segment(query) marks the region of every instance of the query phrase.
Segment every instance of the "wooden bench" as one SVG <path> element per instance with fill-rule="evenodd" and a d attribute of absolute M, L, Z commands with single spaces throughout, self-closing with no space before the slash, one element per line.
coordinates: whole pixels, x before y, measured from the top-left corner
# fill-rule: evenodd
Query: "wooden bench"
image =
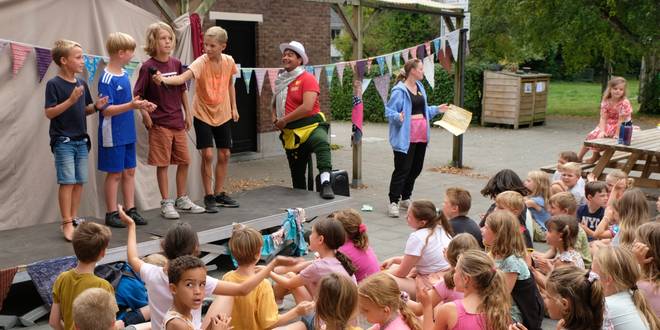
<path fill-rule="evenodd" d="M 610 165 L 616 165 L 619 161 L 627 159 L 630 156 L 629 152 L 620 151 L 616 151 L 612 157 L 610 161 Z M 584 177 L 588 171 L 596 166 L 597 162 L 595 163 L 584 163 L 580 164 Z M 557 170 L 557 163 L 541 167 L 540 169 L 545 172 L 552 174 Z"/>

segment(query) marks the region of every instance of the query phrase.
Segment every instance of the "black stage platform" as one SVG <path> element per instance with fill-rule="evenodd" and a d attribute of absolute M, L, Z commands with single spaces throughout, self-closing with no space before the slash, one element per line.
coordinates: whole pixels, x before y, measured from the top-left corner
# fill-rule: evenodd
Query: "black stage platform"
<path fill-rule="evenodd" d="M 253 190 L 232 194 L 232 197 L 240 203 L 240 208 L 220 208 L 220 212 L 215 214 L 189 214 L 181 213 L 181 221 L 189 222 L 197 233 L 201 244 L 230 238 L 233 222 L 240 222 L 260 230 L 281 225 L 287 208 L 304 208 L 307 218 L 326 215 L 332 211 L 346 207 L 349 197 L 339 196 L 332 200 L 321 199 L 318 193 L 304 190 L 296 190 L 279 186 L 270 186 Z M 25 265 L 38 261 L 73 255 L 71 244 L 64 241 L 59 230 L 59 223 L 51 223 L 0 232 L 0 269 Z M 148 226 L 137 226 L 138 249 L 141 256 L 160 251 L 159 239 L 176 220 L 167 220 L 161 217 L 159 208 L 140 212 L 149 222 Z M 125 229 L 112 228 L 113 235 L 105 257 L 99 264 L 114 262 L 126 259 L 126 234 Z M 28 280 L 25 272 L 21 272 L 15 277 L 14 283 Z M 97 219 L 92 221 L 103 222 Z"/>

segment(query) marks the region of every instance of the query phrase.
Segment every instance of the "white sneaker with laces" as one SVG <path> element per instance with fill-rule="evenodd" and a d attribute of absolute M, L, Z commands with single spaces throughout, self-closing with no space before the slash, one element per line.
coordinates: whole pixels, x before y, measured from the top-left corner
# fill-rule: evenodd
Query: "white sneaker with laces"
<path fill-rule="evenodd" d="M 191 213 L 195 214 L 204 213 L 206 209 L 192 202 L 190 198 L 186 195 L 179 197 L 176 200 L 175 206 L 179 211 Z"/>
<path fill-rule="evenodd" d="M 399 216 L 399 207 L 397 203 L 394 202 L 389 205 L 388 214 L 391 217 L 398 218 Z"/>
<path fill-rule="evenodd" d="M 161 214 L 164 218 L 169 219 L 179 219 L 179 216 L 180 217 L 178 213 L 175 209 L 173 200 L 169 199 L 166 199 L 161 201 Z"/>
<path fill-rule="evenodd" d="M 401 209 L 407 210 L 409 208 L 410 204 L 410 199 L 405 199 L 407 200 L 403 200 L 399 201 L 398 206 Z"/>

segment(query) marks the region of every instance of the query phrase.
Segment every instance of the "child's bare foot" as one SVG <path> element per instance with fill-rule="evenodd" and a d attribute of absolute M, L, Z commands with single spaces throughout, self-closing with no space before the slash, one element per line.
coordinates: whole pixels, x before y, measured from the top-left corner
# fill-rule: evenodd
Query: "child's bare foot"
<path fill-rule="evenodd" d="M 66 220 L 65 222 L 64 220 L 60 226 L 60 229 L 62 233 L 64 238 L 67 242 L 71 242 L 73 235 L 74 229 L 74 225 L 73 220 Z"/>

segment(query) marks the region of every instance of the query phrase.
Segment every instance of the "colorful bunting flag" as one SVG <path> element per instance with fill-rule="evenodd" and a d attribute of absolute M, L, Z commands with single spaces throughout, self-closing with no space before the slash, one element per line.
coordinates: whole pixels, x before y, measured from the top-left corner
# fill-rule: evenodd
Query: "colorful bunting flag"
<path fill-rule="evenodd" d="M 52 57 L 50 49 L 41 48 L 39 47 L 35 47 L 37 67 L 38 72 L 39 82 L 41 82 L 50 65 L 52 61 Z"/>
<path fill-rule="evenodd" d="M 390 76 L 391 75 L 393 71 L 392 67 L 392 63 L 393 55 L 391 54 L 389 54 L 385 56 L 385 59 Z"/>
<path fill-rule="evenodd" d="M 100 58 L 96 56 L 90 55 L 83 55 L 84 64 L 88 74 L 88 84 L 92 84 L 93 81 L 95 76 Z"/>
<path fill-rule="evenodd" d="M 416 54 L 417 56 L 417 58 L 422 59 L 426 57 L 426 52 L 425 47 L 423 44 L 421 45 L 416 46 L 417 50 Z"/>
<path fill-rule="evenodd" d="M 356 71 L 358 80 L 360 80 L 364 77 L 365 73 L 366 66 L 367 64 L 367 60 L 360 60 L 356 62 Z"/>
<path fill-rule="evenodd" d="M 232 76 L 232 85 L 235 85 L 236 79 L 240 78 L 242 73 L 241 72 L 241 64 L 235 64 L 236 69 L 236 73 Z"/>
<path fill-rule="evenodd" d="M 320 76 L 322 69 L 322 67 L 318 66 L 316 67 L 314 67 L 314 75 L 318 83 L 320 84 Z"/>
<path fill-rule="evenodd" d="M 133 74 L 140 62 L 136 61 L 130 61 L 126 66 L 125 64 L 124 69 L 127 73 L 129 78 L 132 77 Z"/>
<path fill-rule="evenodd" d="M 390 80 L 390 75 L 383 75 L 378 77 L 374 78 L 374 83 L 377 90 L 382 100 L 384 105 L 387 104 L 387 100 L 389 88 Z"/>
<path fill-rule="evenodd" d="M 451 59 L 448 54 L 448 53 L 452 53 L 448 49 L 444 50 L 441 47 L 438 52 L 438 61 L 442 66 L 444 70 L 450 73 L 451 73 L 452 69 L 452 63 Z"/>
<path fill-rule="evenodd" d="M 267 71 L 268 77 L 272 92 L 275 93 L 275 83 L 279 70 L 280 69 L 274 68 L 268 68 Z"/>
<path fill-rule="evenodd" d="M 11 45 L 13 64 L 12 68 L 13 72 L 13 76 L 15 77 L 20 69 L 24 66 L 26 58 L 31 51 L 33 47 L 22 45 L 12 42 Z"/>
<path fill-rule="evenodd" d="M 449 44 L 452 54 L 452 58 L 456 58 L 458 53 L 458 49 L 460 32 L 459 30 L 455 30 L 447 34 L 447 40 Z"/>
<path fill-rule="evenodd" d="M 367 74 L 371 73 L 371 70 L 373 58 L 368 58 L 367 61 Z"/>
<path fill-rule="evenodd" d="M 314 67 L 312 66 L 307 65 L 309 66 L 305 66 L 305 69 L 308 73 L 313 74 L 314 74 Z"/>
<path fill-rule="evenodd" d="M 426 42 L 424 45 L 425 47 L 426 53 L 424 57 L 428 56 L 426 55 L 430 55 L 432 54 L 431 50 L 431 46 L 430 42 Z"/>
<path fill-rule="evenodd" d="M 257 83 L 258 95 L 261 95 L 261 93 L 263 85 L 265 79 L 266 69 L 262 68 L 255 68 L 254 70 Z"/>
<path fill-rule="evenodd" d="M 372 79 L 368 78 L 364 78 L 363 80 L 362 78 L 362 85 L 361 87 L 362 93 L 363 95 L 371 82 Z"/>
<path fill-rule="evenodd" d="M 249 95 L 250 92 L 250 86 L 251 78 L 253 70 L 252 68 L 244 68 L 242 69 L 241 69 L 244 82 L 245 83 L 246 91 Z"/>
<path fill-rule="evenodd" d="M 334 64 L 330 64 L 325 66 L 326 76 L 328 87 L 329 89 L 332 85 L 330 84 L 332 83 L 334 68 L 335 70 L 335 66 Z"/>
<path fill-rule="evenodd" d="M 434 49 L 435 53 L 437 53 L 440 47 L 440 42 L 441 38 L 437 38 L 433 40 Z"/>
<path fill-rule="evenodd" d="M 380 56 L 376 58 L 377 62 L 379 66 L 380 75 L 382 75 L 384 74 L 385 58 L 382 56 Z"/>
<path fill-rule="evenodd" d="M 416 59 L 417 57 L 417 46 L 413 46 L 415 47 L 410 47 L 409 49 L 410 55 L 412 59 Z"/>
<path fill-rule="evenodd" d="M 423 65 L 424 75 L 431 88 L 434 89 L 435 80 L 434 79 L 434 64 L 433 57 L 434 56 L 430 55 L 429 56 L 424 58 L 423 61 Z"/>
<path fill-rule="evenodd" d="M 408 61 L 409 57 L 409 49 L 404 49 L 402 52 L 404 63 Z"/>
<path fill-rule="evenodd" d="M 346 62 L 340 62 L 336 63 L 336 67 L 338 78 L 341 86 L 342 84 L 343 86 L 343 77 L 346 64 Z"/>
<path fill-rule="evenodd" d="M 400 61 L 402 53 L 403 52 L 399 52 L 401 51 L 394 53 L 394 57 L 395 65 L 397 68 L 400 67 Z"/>

